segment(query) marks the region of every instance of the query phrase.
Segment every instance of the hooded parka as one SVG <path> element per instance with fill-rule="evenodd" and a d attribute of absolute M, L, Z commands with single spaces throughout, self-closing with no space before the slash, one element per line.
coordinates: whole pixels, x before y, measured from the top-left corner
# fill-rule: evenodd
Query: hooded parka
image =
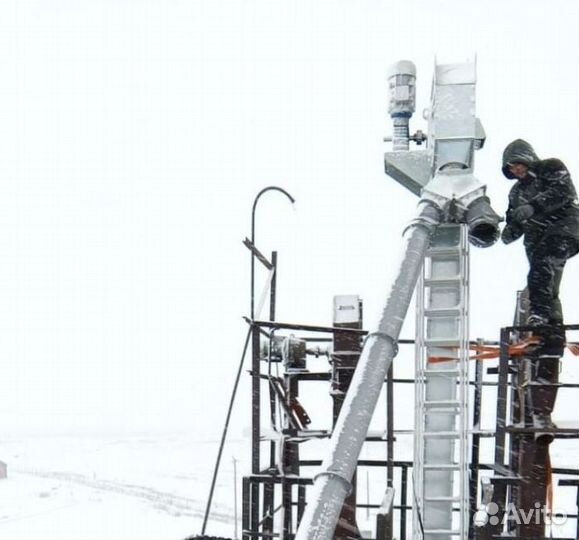
<path fill-rule="evenodd" d="M 576 191 L 569 172 L 563 162 L 555 158 L 540 160 L 530 144 L 522 139 L 517 139 L 509 144 L 504 150 L 502 172 L 509 179 L 515 178 L 508 168 L 510 164 L 522 163 L 528 167 L 527 177 L 518 180 L 509 193 L 509 204 L 506 216 L 506 226 L 501 237 L 505 243 L 509 243 L 524 235 L 524 243 L 528 258 L 532 259 L 533 253 L 537 247 L 555 237 L 568 239 L 573 238 L 579 250 L 579 208 Z M 521 222 L 514 218 L 513 211 L 517 208 L 527 204 L 533 207 L 534 213 L 528 220 Z"/>

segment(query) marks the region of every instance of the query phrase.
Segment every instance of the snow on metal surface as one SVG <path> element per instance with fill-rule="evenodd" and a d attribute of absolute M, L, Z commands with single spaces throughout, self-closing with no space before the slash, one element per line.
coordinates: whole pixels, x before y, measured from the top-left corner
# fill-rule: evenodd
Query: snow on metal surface
<path fill-rule="evenodd" d="M 350 490 L 350 483 L 386 374 L 396 351 L 396 344 L 422 265 L 432 232 L 437 222 L 438 211 L 430 205 L 426 205 L 417 220 L 407 230 L 404 240 L 404 253 L 396 279 L 387 298 L 377 330 L 368 335 L 351 384 L 330 442 L 330 449 L 321 467 L 321 471 L 315 479 L 311 497 L 296 536 L 296 540 L 330 540 L 333 536 L 335 526 L 345 498 Z"/>

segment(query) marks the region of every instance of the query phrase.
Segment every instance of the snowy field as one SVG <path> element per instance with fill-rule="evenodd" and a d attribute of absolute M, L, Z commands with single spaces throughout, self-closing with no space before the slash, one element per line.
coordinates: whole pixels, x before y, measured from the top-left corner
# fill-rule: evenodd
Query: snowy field
<path fill-rule="evenodd" d="M 200 441 L 185 435 L 150 435 L 137 437 L 73 436 L 17 438 L 5 439 L 0 442 L 0 459 L 8 464 L 8 478 L 0 481 L 0 539 L 29 540 L 41 537 L 47 540 L 181 540 L 191 535 L 200 534 L 214 462 L 218 447 L 218 440 Z M 237 459 L 238 533 L 241 529 L 241 477 L 249 471 L 249 440 L 229 440 L 225 447 L 207 531 L 209 535 L 234 538 L 234 481 L 233 458 Z M 385 485 L 385 471 L 373 471 L 368 492 L 373 502 L 381 502 Z M 384 458 L 384 444 L 365 445 L 361 458 Z M 313 442 L 303 458 L 314 458 L 323 455 L 327 441 Z M 370 532 L 375 526 L 375 517 L 360 511 L 358 521 L 362 530 Z M 409 458 L 410 438 L 406 436 L 400 442 L 399 449 L 405 449 L 403 458 Z M 365 500 L 367 476 L 364 471 L 358 480 Z M 303 473 L 313 473 L 312 468 Z"/>
<path fill-rule="evenodd" d="M 8 464 L 8 478 L 0 481 L 0 539 L 27 540 L 36 538 L 66 540 L 101 540 L 105 539 L 176 540 L 200 533 L 217 441 L 199 442 L 185 436 L 160 436 L 126 437 L 44 437 L 21 439 L 5 439 L 0 442 L 0 458 Z M 227 444 L 208 533 L 233 537 L 234 500 L 233 495 L 233 457 L 241 461 L 238 466 L 239 475 L 244 469 L 244 458 L 249 446 L 240 440 Z"/>
<path fill-rule="evenodd" d="M 44 437 L 3 439 L 0 443 L 0 459 L 8 463 L 8 478 L 0 481 L 0 540 L 31 540 L 41 537 L 47 540 L 102 540 L 106 539 L 133 540 L 182 540 L 188 536 L 200 533 L 214 461 L 218 446 L 217 440 L 199 441 L 187 435 L 149 435 L 136 437 Z M 233 440 L 226 444 L 207 534 L 234 539 L 233 457 L 237 460 L 237 483 L 238 517 L 241 515 L 241 476 L 248 471 L 249 441 Z M 382 498 L 384 487 L 384 473 L 373 471 L 369 478 L 363 468 L 358 479 L 361 502 L 377 502 Z M 553 466 L 576 466 L 577 441 L 558 441 L 552 448 Z M 555 506 L 561 511 L 575 513 L 575 489 L 559 487 L 555 483 Z M 408 459 L 411 451 L 411 436 L 399 437 L 396 459 Z M 375 525 L 375 515 L 360 511 L 358 521 L 361 530 L 371 533 Z M 382 446 L 365 445 L 361 458 L 379 458 L 383 451 Z M 575 520 L 553 530 L 557 536 L 574 536 Z M 560 421 L 561 427 L 568 427 L 564 421 Z M 323 442 L 317 450 L 323 452 Z"/>

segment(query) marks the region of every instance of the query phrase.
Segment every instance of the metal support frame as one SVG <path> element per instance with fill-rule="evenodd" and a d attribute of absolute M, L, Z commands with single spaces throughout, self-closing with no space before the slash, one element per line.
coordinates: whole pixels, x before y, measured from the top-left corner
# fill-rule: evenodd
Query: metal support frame
<path fill-rule="evenodd" d="M 510 450 L 510 438 L 529 430 L 524 428 L 513 428 L 509 423 L 511 390 L 516 384 L 509 357 L 510 336 L 514 328 L 504 328 L 499 342 L 472 342 L 479 345 L 500 343 L 501 355 L 497 368 L 490 367 L 486 371 L 497 373 L 497 382 L 484 380 L 483 363 L 477 362 L 475 379 L 468 384 L 474 389 L 473 416 L 474 424 L 472 454 L 469 470 L 471 476 L 470 491 L 471 506 L 479 499 L 475 478 L 483 471 L 495 471 L 495 476 L 490 479 L 494 487 L 493 501 L 500 506 L 499 514 L 504 511 L 511 488 L 519 480 L 510 468 L 508 457 Z M 357 466 L 370 467 L 393 471 L 393 485 L 398 497 L 393 507 L 393 522 L 397 523 L 396 536 L 401 540 L 409 540 L 407 513 L 415 504 L 409 492 L 409 476 L 413 469 L 413 463 L 394 460 L 394 441 L 397 431 L 388 420 L 386 439 L 369 434 L 368 439 L 380 441 L 386 446 L 386 460 L 359 460 Z M 255 508 L 259 505 L 261 493 L 267 485 L 272 492 L 282 484 L 281 477 L 269 471 L 260 471 L 243 479 L 243 490 L 244 494 L 242 512 L 243 540 L 278 537 L 283 533 L 275 525 L 271 531 L 264 528 L 266 514 L 263 505 L 256 515 Z M 338 331 L 347 332 L 360 337 L 368 334 L 364 330 L 282 323 L 274 321 L 255 322 L 254 336 L 272 336 L 284 331 L 292 333 L 301 329 L 309 334 L 307 342 L 328 342 L 326 336 Z M 291 500 L 291 507 L 296 509 L 297 523 L 292 523 L 293 531 L 286 531 L 291 539 L 296 526 L 302 520 L 306 504 L 306 494 L 313 482 L 308 472 L 320 465 L 322 461 L 302 460 L 298 456 L 299 475 L 282 480 L 296 487 Z M 495 433 L 482 432 L 478 426 L 480 405 L 485 388 L 497 388 L 497 424 Z M 494 464 L 480 463 L 476 456 L 477 446 L 474 442 L 485 436 L 496 436 Z M 299 384 L 320 381 L 330 381 L 327 373 L 304 372 L 294 375 Z M 488 527 L 474 529 L 472 538 L 483 539 L 501 538 L 501 526 L 494 528 Z M 560 481 L 560 485 L 575 485 L 579 476 L 579 470 L 554 467 L 552 472 L 570 477 Z M 401 384 L 414 384 L 414 379 L 396 378 L 391 368 L 385 378 L 386 389 Z M 561 429 L 557 437 L 578 437 L 579 432 L 568 429 Z M 380 506 L 378 502 L 368 505 L 357 504 L 357 508 L 373 508 L 377 510 Z M 562 383 L 563 388 L 578 388 L 579 385 Z M 317 331 L 318 336 L 311 337 L 312 327 Z M 566 329 L 579 330 L 579 324 Z M 267 379 L 267 374 L 261 374 L 259 380 Z M 412 340 L 403 340 L 411 344 Z M 390 417 L 386 409 L 386 418 Z"/>
<path fill-rule="evenodd" d="M 301 467 L 313 465 L 307 461 L 300 460 L 297 450 L 296 437 L 303 442 L 320 436 L 320 432 L 308 433 L 303 431 L 298 433 L 286 423 L 282 430 L 287 436 L 269 441 L 276 446 L 276 456 L 280 445 L 283 444 L 284 462 L 284 470 L 279 471 L 279 465 L 260 472 L 257 462 L 259 454 L 259 446 L 264 440 L 262 435 L 252 438 L 252 450 L 253 462 L 252 473 L 244 478 L 243 491 L 243 539 L 275 537 L 293 538 L 298 523 L 302 520 L 306 507 L 306 486 L 312 485 L 312 479 L 301 475 Z M 300 384 L 307 382 L 330 382 L 330 376 L 326 373 L 311 373 L 304 370 L 285 374 L 283 386 L 287 389 L 285 394 L 275 393 L 276 402 L 283 399 L 285 415 L 289 413 L 288 403 L 299 395 Z M 298 325 L 286 325 L 272 321 L 252 322 L 255 328 L 254 339 L 264 336 L 263 328 L 271 328 L 271 332 L 264 334 L 271 339 L 282 329 L 294 331 L 302 328 L 307 332 L 311 332 L 311 327 Z M 318 327 L 317 331 L 334 336 L 339 333 L 343 340 L 357 342 L 366 333 L 359 323 L 355 329 L 339 325 L 332 327 Z M 251 373 L 253 385 L 258 381 L 268 380 L 271 376 L 262 372 L 261 365 L 265 365 L 263 356 L 258 355 L 254 361 L 255 368 Z M 280 505 L 270 513 L 271 504 L 266 504 L 265 494 L 273 494 L 280 491 Z M 252 418 L 257 419 L 258 393 L 253 393 Z M 276 512 L 283 516 L 281 520 L 281 529 L 275 525 L 272 515 Z M 325 337 L 315 338 L 309 337 L 307 343 L 328 341 Z M 371 439 L 385 445 L 389 443 L 381 436 Z M 353 500 L 353 509 L 363 506 Z M 254 351 L 260 351 L 260 347 L 254 342 Z M 260 492 L 264 493 L 264 498 L 260 500 Z M 381 466 L 387 467 L 385 462 L 380 462 Z"/>
<path fill-rule="evenodd" d="M 394 459 L 394 385 L 394 367 L 392 363 L 387 373 L 386 380 L 386 427 L 387 449 L 387 487 L 394 489 L 394 467 L 393 463 Z M 388 520 L 387 527 L 385 534 L 390 539 L 394 539 L 393 530 L 394 524 L 393 520 Z M 401 490 L 406 494 L 406 487 L 403 479 Z"/>
<path fill-rule="evenodd" d="M 501 352 L 498 369 L 495 456 L 494 464 L 495 476 L 490 479 L 493 485 L 492 501 L 498 506 L 495 522 L 487 524 L 478 534 L 479 538 L 487 539 L 502 538 L 528 538 L 541 539 L 545 538 L 545 522 L 532 520 L 527 524 L 508 520 L 504 534 L 503 525 L 505 512 L 509 505 L 526 513 L 546 498 L 546 475 L 543 463 L 549 463 L 549 445 L 538 443 L 535 439 L 535 433 L 544 430 L 529 424 L 531 416 L 526 408 L 527 391 L 523 391 L 518 371 L 520 362 L 516 365 L 512 360 L 509 353 L 510 337 L 532 330 L 524 326 L 514 326 L 501 329 Z M 556 428 L 551 430 L 553 438 L 579 438 L 579 428 Z M 553 467 L 552 471 L 556 474 L 579 476 L 579 470 L 565 469 Z M 579 485 L 579 479 L 560 479 L 560 485 Z M 579 330 L 579 325 L 566 325 L 564 330 Z M 578 384 L 561 384 L 562 387 L 579 388 Z M 579 540 L 579 521 L 576 532 Z"/>
<path fill-rule="evenodd" d="M 511 380 L 508 356 L 510 327 L 501 331 L 501 342 L 472 342 L 472 345 L 502 344 L 502 356 L 506 361 L 500 360 L 497 367 L 486 368 L 487 373 L 496 373 L 498 380 L 485 380 L 485 363 L 477 362 L 475 379 L 468 384 L 474 390 L 473 413 L 473 442 L 483 437 L 494 437 L 496 433 L 480 430 L 477 419 L 485 389 L 495 388 L 497 392 L 497 441 L 504 441 L 495 445 L 496 452 L 494 463 L 482 463 L 473 456 L 468 467 L 471 478 L 470 489 L 471 503 L 479 500 L 479 488 L 473 480 L 483 471 L 496 473 L 491 479 L 494 486 L 494 500 L 504 512 L 509 488 L 517 480 L 510 469 L 506 459 L 509 448 L 509 439 L 516 432 L 509 424 L 509 393 L 515 382 Z M 394 451 L 394 441 L 398 433 L 392 424 L 387 430 L 386 439 L 369 434 L 368 439 L 375 440 L 385 445 L 386 460 L 359 460 L 357 466 L 384 470 L 393 469 L 393 486 L 396 492 L 396 499 L 393 506 L 393 526 L 396 532 L 393 536 L 401 540 L 410 540 L 410 531 L 408 525 L 408 512 L 413 510 L 414 502 L 409 487 L 414 464 L 410 461 L 395 460 L 393 454 L 388 456 L 388 448 Z M 251 474 L 243 479 L 243 496 L 242 514 L 243 540 L 254 540 L 281 536 L 282 532 L 276 524 L 271 532 L 264 529 L 265 507 L 261 507 L 258 517 L 252 526 L 250 518 L 255 501 L 252 497 L 255 491 L 260 492 L 268 485 L 273 491 L 281 489 L 282 477 L 269 471 L 262 471 L 257 474 Z M 321 460 L 304 460 L 298 458 L 299 474 L 282 480 L 295 486 L 290 506 L 295 509 L 296 522 L 292 523 L 293 531 L 289 533 L 290 538 L 302 519 L 306 504 L 306 496 L 313 483 L 311 472 L 321 464 Z M 330 338 L 324 337 L 338 331 L 344 331 L 363 337 L 367 331 L 320 326 L 314 327 L 318 330 L 316 338 L 311 335 L 311 325 L 292 324 L 268 321 L 256 322 L 259 335 L 264 336 L 264 329 L 273 330 L 277 333 L 299 331 L 301 327 L 308 335 L 308 343 L 327 342 Z M 329 382 L 328 373 L 303 372 L 295 375 L 299 384 L 308 383 Z M 560 485 L 574 485 L 579 482 L 579 469 L 565 469 L 554 467 L 552 472 L 569 477 L 560 481 Z M 494 530 L 488 527 L 474 528 L 471 538 L 492 540 L 495 536 L 500 538 L 502 532 L 500 526 Z M 414 378 L 396 378 L 391 370 L 385 380 L 385 386 L 414 385 Z M 377 511 L 381 504 L 377 501 L 370 504 L 357 504 L 357 509 L 369 507 Z M 573 430 L 561 430 L 560 437 L 573 436 Z M 578 388 L 577 384 L 563 384 L 563 387 Z M 301 441 L 307 441 L 307 434 L 302 434 Z M 473 444 L 471 456 L 478 452 Z M 404 340 L 404 344 L 412 344 L 412 340 Z M 579 329 L 578 325 L 567 328 Z M 260 380 L 268 377 L 263 373 Z"/>
<path fill-rule="evenodd" d="M 272 254 L 273 277 L 271 284 L 269 321 L 249 321 L 252 346 L 252 473 L 243 479 L 242 532 L 243 540 L 279 537 L 293 539 L 296 526 L 302 522 L 306 511 L 307 486 L 313 485 L 312 477 L 302 476 L 301 468 L 315 466 L 321 462 L 301 461 L 298 454 L 287 454 L 286 466 L 293 467 L 294 474 L 288 476 L 280 475 L 276 467 L 272 467 L 275 441 L 270 441 L 269 463 L 266 469 L 262 469 L 260 446 L 262 441 L 260 416 L 261 402 L 261 381 L 271 376 L 271 362 L 268 363 L 268 374 L 262 373 L 263 358 L 260 348 L 261 338 L 272 339 L 280 330 L 298 330 L 332 335 L 337 332 L 349 333 L 361 338 L 368 333 L 361 329 L 279 323 L 275 321 L 277 253 Z M 476 427 L 480 420 L 480 404 L 484 386 L 498 386 L 495 464 L 481 464 L 478 457 L 480 437 L 494 435 L 481 432 L 478 427 L 472 430 L 472 445 L 471 463 L 467 466 L 472 478 L 465 493 L 469 494 L 468 515 L 472 516 L 478 497 L 477 479 L 480 470 L 491 469 L 498 473 L 492 480 L 494 487 L 494 501 L 500 505 L 500 512 L 504 511 L 508 496 L 516 491 L 511 488 L 518 480 L 508 468 L 513 456 L 507 460 L 507 449 L 517 429 L 507 424 L 509 414 L 514 411 L 507 406 L 516 394 L 509 395 L 516 381 L 509 380 L 512 370 L 509 364 L 510 327 L 501 331 L 501 359 L 497 368 L 498 382 L 484 382 L 482 364 L 478 363 L 475 380 L 470 382 L 468 377 L 461 379 L 474 388 L 474 404 L 473 421 Z M 395 384 L 415 382 L 394 377 L 392 364 L 385 375 L 386 389 L 386 439 L 369 435 L 365 440 L 378 440 L 386 444 L 386 461 L 359 460 L 357 466 L 380 467 L 386 468 L 386 486 L 395 488 L 399 502 L 392 506 L 393 517 L 398 520 L 400 540 L 408 538 L 407 512 L 415 507 L 415 501 L 408 491 L 408 475 L 416 466 L 411 462 L 398 462 L 394 460 L 394 441 L 397 434 L 394 424 L 394 408 L 393 389 Z M 329 375 L 322 373 L 309 373 L 303 372 L 286 378 L 286 387 L 291 388 L 290 394 L 297 396 L 299 383 L 309 381 L 329 381 Z M 282 506 L 288 509 L 280 531 L 273 518 L 280 507 L 273 505 L 276 490 L 280 490 Z M 494 531 L 470 529 L 474 536 L 489 539 L 501 534 L 499 526 Z M 308 343 L 329 341 L 333 338 L 310 336 L 303 339 Z M 388 520 L 387 527 L 386 537 L 392 538 L 394 520 Z M 379 504 L 356 504 L 357 508 L 379 508 Z M 303 441 L 308 439 L 308 433 L 294 433 Z M 560 436 L 576 436 L 569 431 L 561 430 Z M 565 474 L 579 474 L 579 471 L 565 470 Z M 412 343 L 414 340 L 400 340 L 400 343 Z M 571 384 L 562 384 L 563 387 L 576 387 Z M 566 327 L 579 330 L 579 326 Z M 274 394 L 274 401 L 280 398 Z"/>
<path fill-rule="evenodd" d="M 577 514 L 574 516 L 567 516 L 570 517 L 575 517 L 576 521 L 576 540 L 579 540 L 579 483 L 579 479 L 563 479 L 559 481 L 559 486 L 572 486 L 576 488 L 576 500 Z"/>
<path fill-rule="evenodd" d="M 258 474 L 261 469 L 260 435 L 261 429 L 261 383 L 259 375 L 260 373 L 260 335 L 258 327 L 254 326 L 252 333 L 252 405 L 251 422 L 252 446 L 251 469 L 252 475 Z M 259 486 L 256 484 L 251 484 L 250 526 L 252 530 L 257 530 L 259 522 L 259 513 L 260 505 Z"/>
<path fill-rule="evenodd" d="M 481 437 L 479 433 L 473 433 L 472 438 L 471 458 L 470 462 L 471 472 L 469 484 L 469 493 L 470 505 L 468 538 L 474 538 L 474 516 L 478 509 L 478 487 L 480 477 L 478 467 L 480 463 L 480 445 Z M 473 408 L 473 427 L 480 427 L 481 421 L 483 379 L 484 375 L 483 368 L 483 362 L 476 362 L 475 372 Z M 478 346 L 483 346 L 482 340 L 478 340 Z"/>
<path fill-rule="evenodd" d="M 244 245 L 251 251 L 250 288 L 250 322 L 255 318 L 255 263 L 256 259 L 271 272 L 270 277 L 269 321 L 275 321 L 277 285 L 277 251 L 272 251 L 271 262 L 260 252 L 255 243 L 256 229 L 256 212 L 259 200 L 266 193 L 272 191 L 281 192 L 293 205 L 296 201 L 286 190 L 278 186 L 268 186 L 259 191 L 253 202 L 251 216 L 251 240 L 245 238 Z M 252 412 L 251 416 L 252 448 L 251 466 L 253 475 L 259 473 L 261 468 L 260 433 L 261 390 L 260 371 L 260 335 L 261 329 L 254 325 L 252 333 Z M 262 525 L 266 534 L 270 534 L 273 529 L 274 497 L 273 489 L 269 485 L 265 485 L 263 492 L 263 503 L 266 515 Z M 259 488 L 255 485 L 247 485 L 247 489 L 251 489 L 251 499 L 249 525 L 252 530 L 257 530 L 260 505 Z M 275 447 L 272 442 L 269 456 L 270 468 L 275 467 Z M 275 422 L 273 407 L 275 400 L 271 387 L 269 393 L 270 403 L 272 407 L 271 420 Z"/>
<path fill-rule="evenodd" d="M 263 493 L 264 516 L 262 525 L 264 534 L 269 534 L 273 533 L 273 518 L 275 511 L 275 494 L 272 484 L 264 484 Z M 269 320 L 275 322 L 276 304 L 277 282 L 278 272 L 277 251 L 273 251 L 271 257 L 271 267 L 273 271 L 270 287 Z M 276 404 L 275 391 L 273 385 L 268 385 L 270 408 L 270 421 L 274 429 L 276 428 Z M 276 448 L 275 444 L 272 440 L 269 444 L 269 465 L 270 471 L 274 472 L 276 465 Z M 271 374 L 271 363 L 268 364 L 268 373 Z"/>

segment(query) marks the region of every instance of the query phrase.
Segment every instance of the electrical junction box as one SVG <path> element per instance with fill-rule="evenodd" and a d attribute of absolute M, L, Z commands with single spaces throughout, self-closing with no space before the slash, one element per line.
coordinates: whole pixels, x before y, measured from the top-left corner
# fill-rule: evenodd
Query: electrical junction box
<path fill-rule="evenodd" d="M 361 305 L 359 296 L 355 295 L 336 295 L 334 298 L 334 314 L 333 319 L 334 325 L 349 325 L 355 328 L 361 317 Z"/>

